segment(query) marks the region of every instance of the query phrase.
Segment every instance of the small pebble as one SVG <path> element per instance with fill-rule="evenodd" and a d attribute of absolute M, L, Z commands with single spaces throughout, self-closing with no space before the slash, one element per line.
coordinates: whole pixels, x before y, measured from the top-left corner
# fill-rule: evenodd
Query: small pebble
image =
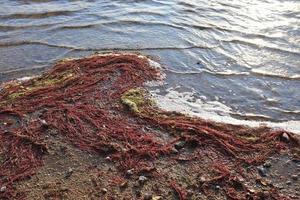
<path fill-rule="evenodd" d="M 289 141 L 289 137 L 287 133 L 283 133 L 281 137 L 283 141 L 289 142 L 287 141 Z"/>
<path fill-rule="evenodd" d="M 179 151 L 175 148 L 172 148 L 171 151 L 172 153 L 177 154 L 178 152 Z"/>
<path fill-rule="evenodd" d="M 48 125 L 48 123 L 44 120 L 43 119 L 41 120 L 40 121 L 43 127 L 47 127 Z"/>
<path fill-rule="evenodd" d="M 156 196 L 152 197 L 152 200 L 162 200 L 162 197 L 160 196 Z"/>
<path fill-rule="evenodd" d="M 177 150 L 179 150 L 183 148 L 185 144 L 185 142 L 183 141 L 179 141 L 175 143 L 174 146 Z"/>
<path fill-rule="evenodd" d="M 131 170 L 127 170 L 126 173 L 128 175 L 133 175 L 134 173 L 134 169 L 129 169 Z"/>
<path fill-rule="evenodd" d="M 103 194 L 107 193 L 108 190 L 106 188 L 102 188 L 101 191 Z"/>
<path fill-rule="evenodd" d="M 271 162 L 265 162 L 263 166 L 266 168 L 270 168 L 272 166 Z"/>
<path fill-rule="evenodd" d="M 287 185 L 291 185 L 291 181 L 287 181 L 286 183 Z"/>
<path fill-rule="evenodd" d="M 152 198 L 152 194 L 148 193 L 145 193 L 144 196 L 144 200 L 151 200 Z"/>
<path fill-rule="evenodd" d="M 267 176 L 267 172 L 265 168 L 261 166 L 259 168 L 258 166 L 258 170 L 259 174 L 263 177 L 266 177 Z"/>
<path fill-rule="evenodd" d="M 200 182 L 205 182 L 206 180 L 206 178 L 202 177 L 200 177 Z"/>
<path fill-rule="evenodd" d="M 120 188 L 126 188 L 127 186 L 127 181 L 125 181 L 120 184 Z"/>
<path fill-rule="evenodd" d="M 65 178 L 69 178 L 73 173 L 73 169 L 70 167 L 69 167 L 67 172 L 65 176 Z M 50 174 L 49 173 L 49 175 L 50 175 Z"/>
<path fill-rule="evenodd" d="M 293 180 L 296 180 L 294 181 L 298 180 L 298 175 L 294 174 L 296 175 L 293 175 L 291 176 Z"/>
<path fill-rule="evenodd" d="M 5 187 L 7 186 L 3 186 L 0 188 L 0 192 L 5 192 L 7 188 Z"/>
<path fill-rule="evenodd" d="M 148 178 L 144 176 L 139 176 L 139 179 L 138 180 L 140 184 L 142 184 L 148 180 Z"/>

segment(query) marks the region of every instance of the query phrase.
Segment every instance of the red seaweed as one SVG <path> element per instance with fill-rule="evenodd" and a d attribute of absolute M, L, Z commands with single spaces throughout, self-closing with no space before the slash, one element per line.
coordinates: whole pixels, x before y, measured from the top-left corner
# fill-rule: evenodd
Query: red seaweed
<path fill-rule="evenodd" d="M 253 179 L 253 176 L 241 169 L 245 166 L 258 166 L 271 156 L 285 150 L 299 149 L 299 139 L 294 134 L 279 130 L 271 130 L 267 128 L 253 128 L 215 123 L 177 113 L 169 112 L 160 109 L 149 101 L 147 92 L 140 89 L 146 81 L 156 80 L 160 79 L 160 71 L 150 66 L 147 58 L 132 54 L 109 54 L 61 62 L 40 76 L 24 82 L 14 82 L 4 85 L 0 93 L 0 128 L 0 155 L 1 159 L 0 174 L 0 186 L 6 186 L 6 190 L 0 193 L 0 199 L 21 199 L 25 198 L 24 194 L 14 190 L 14 184 L 31 176 L 43 165 L 43 158 L 47 153 L 48 146 L 45 142 L 45 133 L 52 131 L 66 139 L 70 143 L 81 150 L 102 155 L 109 158 L 117 164 L 119 170 L 125 175 L 128 170 L 134 169 L 137 174 L 144 172 L 151 173 L 156 170 L 153 164 L 156 160 L 170 158 L 179 162 L 197 162 L 203 160 L 210 162 L 210 156 L 218 158 L 218 162 L 211 162 L 211 173 L 216 174 L 201 183 L 197 190 L 205 190 L 204 194 L 212 194 L 210 185 L 218 184 L 222 186 L 225 195 L 230 199 L 245 199 L 249 196 L 258 197 L 258 193 L 250 194 L 246 185 L 238 179 L 236 174 L 238 170 L 243 171 L 245 175 L 244 179 Z M 181 155 L 181 149 L 174 158 L 174 144 L 179 141 L 183 141 L 188 148 L 194 149 L 192 153 Z M 121 99 L 133 89 L 137 90 L 138 102 L 132 102 Z M 187 199 L 187 193 L 176 185 L 174 181 L 171 185 L 180 200 Z M 282 195 L 276 188 L 272 188 L 271 195 L 274 199 L 283 199 Z M 170 140 L 166 141 L 159 137 L 155 131 L 160 131 L 169 136 Z M 112 181 L 119 184 L 122 177 Z M 197 173 L 202 173 L 200 164 Z M 208 157 L 200 156 L 204 154 Z"/>

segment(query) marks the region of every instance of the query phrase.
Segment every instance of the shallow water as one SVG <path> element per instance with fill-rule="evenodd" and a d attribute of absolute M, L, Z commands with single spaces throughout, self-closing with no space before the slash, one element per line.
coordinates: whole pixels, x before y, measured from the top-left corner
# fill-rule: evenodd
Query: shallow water
<path fill-rule="evenodd" d="M 167 106 L 171 102 L 177 102 L 174 109 L 182 106 L 188 112 L 192 112 L 211 119 L 218 119 L 222 116 L 230 121 L 234 119 L 281 123 L 290 121 L 296 128 L 300 126 L 300 2 L 296 0 L 213 0 L 209 1 L 201 0 L 112 0 L 108 1 L 92 0 L 1 0 L 0 13 L 0 80 L 5 81 L 10 79 L 38 73 L 62 58 L 85 56 L 95 52 L 105 52 L 114 50 L 140 52 L 157 58 L 166 68 L 167 80 L 163 86 L 153 87 L 153 91 Z"/>

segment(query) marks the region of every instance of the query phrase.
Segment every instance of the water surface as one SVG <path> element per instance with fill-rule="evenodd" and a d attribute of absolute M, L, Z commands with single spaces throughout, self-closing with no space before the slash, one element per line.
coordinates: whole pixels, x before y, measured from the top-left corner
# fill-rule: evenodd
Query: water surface
<path fill-rule="evenodd" d="M 96 52 L 119 51 L 132 51 L 150 55 L 158 59 L 166 68 L 167 79 L 165 85 L 152 88 L 153 92 L 168 102 L 177 102 L 174 107 L 183 106 L 189 112 L 197 113 L 204 117 L 213 118 L 223 116 L 227 119 L 251 120 L 264 122 L 268 121 L 279 123 L 290 121 L 296 128 L 300 126 L 300 2 L 296 0 L 181 0 L 62 0 L 1 0 L 0 15 L 0 80 L 4 81 L 40 72 L 62 58 L 86 56 Z"/>

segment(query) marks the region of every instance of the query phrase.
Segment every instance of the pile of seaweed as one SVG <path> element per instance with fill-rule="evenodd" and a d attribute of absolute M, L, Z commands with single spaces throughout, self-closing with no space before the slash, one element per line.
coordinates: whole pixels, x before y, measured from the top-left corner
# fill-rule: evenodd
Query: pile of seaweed
<path fill-rule="evenodd" d="M 289 194 L 283 194 L 280 189 L 269 183 L 264 183 L 256 169 L 272 156 L 290 155 L 296 160 L 300 160 L 299 147 L 299 139 L 294 134 L 281 130 L 272 130 L 265 127 L 253 128 L 215 123 L 174 112 L 167 112 L 157 107 L 147 91 L 143 87 L 145 82 L 160 79 L 160 69 L 151 66 L 147 57 L 133 54 L 104 54 L 85 58 L 61 61 L 52 68 L 40 76 L 24 81 L 12 81 L 2 85 L 0 92 L 0 184 L 1 188 L 0 199 L 26 199 L 26 194 L 16 190 L 15 186 L 18 182 L 30 179 L 43 165 L 43 159 L 48 153 L 49 146 L 45 141 L 45 132 L 54 131 L 62 137 L 64 141 L 81 150 L 100 155 L 114 163 L 122 176 L 126 179 L 129 171 L 138 174 L 147 172 L 148 176 L 158 181 L 163 179 L 165 184 L 169 186 L 179 200 L 191 199 L 191 191 L 211 199 L 220 194 L 229 199 L 289 199 Z M 187 172 L 182 174 L 185 178 L 173 175 L 174 171 L 158 170 L 161 163 L 167 168 L 171 165 L 183 165 Z M 133 193 L 132 199 L 137 198 Z"/>

